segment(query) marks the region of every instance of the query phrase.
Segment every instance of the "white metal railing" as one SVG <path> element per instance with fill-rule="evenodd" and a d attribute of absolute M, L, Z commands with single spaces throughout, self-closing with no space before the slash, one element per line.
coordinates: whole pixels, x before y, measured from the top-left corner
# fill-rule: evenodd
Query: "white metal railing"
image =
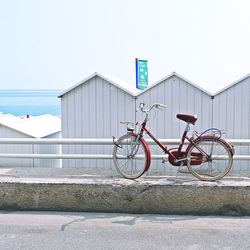
<path fill-rule="evenodd" d="M 27 138 L 23 139 L 17 138 L 0 138 L 0 144 L 41 144 L 58 145 L 56 144 L 63 145 L 113 145 L 113 139 L 98 139 L 94 138 L 88 139 L 31 139 Z M 20 153 L 0 153 L 0 158 L 25 158 L 48 159 L 111 159 L 113 158 L 111 154 L 52 154 Z M 227 139 L 227 141 L 231 143 L 235 146 L 250 146 L 250 139 Z M 159 141 L 164 145 L 177 145 L 180 143 L 180 139 L 160 139 Z M 250 160 L 250 155 L 234 155 L 234 160 Z M 152 155 L 152 159 L 162 159 L 166 155 Z M 151 139 L 147 139 L 146 141 L 149 145 L 153 145 L 156 143 Z"/>

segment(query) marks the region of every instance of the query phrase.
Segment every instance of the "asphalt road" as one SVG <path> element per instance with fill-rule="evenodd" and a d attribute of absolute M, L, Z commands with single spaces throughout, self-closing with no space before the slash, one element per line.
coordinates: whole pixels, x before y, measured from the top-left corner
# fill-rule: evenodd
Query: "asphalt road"
<path fill-rule="evenodd" d="M 250 217 L 214 217 L 147 215 L 115 214 L 93 213 L 76 213 L 54 212 L 18 212 L 0 211 L 0 250 L 11 249 L 33 250 L 40 249 L 52 250 L 77 249 L 118 249 L 136 249 L 140 250 L 151 249 L 239 249 L 250 249 Z"/>

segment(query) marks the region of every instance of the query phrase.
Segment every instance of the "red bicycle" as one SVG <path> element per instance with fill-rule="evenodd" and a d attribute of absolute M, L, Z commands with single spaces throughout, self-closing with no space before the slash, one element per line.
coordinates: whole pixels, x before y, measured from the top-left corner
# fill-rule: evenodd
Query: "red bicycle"
<path fill-rule="evenodd" d="M 169 162 L 174 166 L 187 166 L 191 174 L 201 180 L 208 181 L 214 181 L 223 177 L 228 174 L 232 166 L 233 161 L 234 149 L 232 145 L 223 139 L 221 138 L 222 132 L 217 129 L 209 129 L 199 135 L 196 133 L 193 137 L 188 137 L 187 134 L 190 129 L 190 124 L 194 125 L 197 119 L 197 115 L 177 114 L 177 118 L 188 123 L 182 136 L 180 144 L 178 148 L 174 148 L 168 149 L 158 141 L 146 127 L 146 125 L 149 120 L 149 114 L 152 109 L 160 109 L 165 108 L 165 105 L 157 103 L 153 104 L 149 109 L 144 109 L 144 103 L 141 103 L 138 110 L 145 113 L 145 118 L 140 127 L 138 133 L 136 133 L 134 128 L 129 126 L 130 122 L 122 122 L 127 125 L 127 133 L 119 138 L 116 142 L 114 139 L 113 158 L 114 164 L 119 174 L 128 179 L 135 179 L 143 175 L 147 171 L 149 170 L 151 162 L 151 153 L 148 145 L 144 138 L 144 133 L 148 134 L 163 151 L 168 157 Z M 184 151 L 183 148 L 185 140 L 188 140 L 188 145 Z"/>

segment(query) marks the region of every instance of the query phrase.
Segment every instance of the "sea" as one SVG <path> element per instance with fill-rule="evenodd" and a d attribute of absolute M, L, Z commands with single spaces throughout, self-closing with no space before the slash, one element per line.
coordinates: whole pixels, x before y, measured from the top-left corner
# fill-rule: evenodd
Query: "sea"
<path fill-rule="evenodd" d="M 61 113 L 60 102 L 60 98 L 57 97 L 62 90 L 0 90 L 0 113 L 5 114 L 12 114 L 17 116 L 30 115 L 34 116 L 39 115 L 45 114 L 60 115 Z"/>

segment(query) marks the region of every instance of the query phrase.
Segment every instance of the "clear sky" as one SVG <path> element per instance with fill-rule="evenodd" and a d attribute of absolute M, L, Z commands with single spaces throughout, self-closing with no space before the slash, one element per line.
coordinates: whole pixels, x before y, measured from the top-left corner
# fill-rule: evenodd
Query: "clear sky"
<path fill-rule="evenodd" d="M 148 59 L 149 81 L 153 83 L 168 75 L 174 71 L 198 85 L 212 92 L 237 80 L 250 72 L 250 0 L 66 0 L 0 0 L 0 89 L 65 89 L 87 77 L 95 72 L 110 74 L 135 85 L 135 58 Z"/>

